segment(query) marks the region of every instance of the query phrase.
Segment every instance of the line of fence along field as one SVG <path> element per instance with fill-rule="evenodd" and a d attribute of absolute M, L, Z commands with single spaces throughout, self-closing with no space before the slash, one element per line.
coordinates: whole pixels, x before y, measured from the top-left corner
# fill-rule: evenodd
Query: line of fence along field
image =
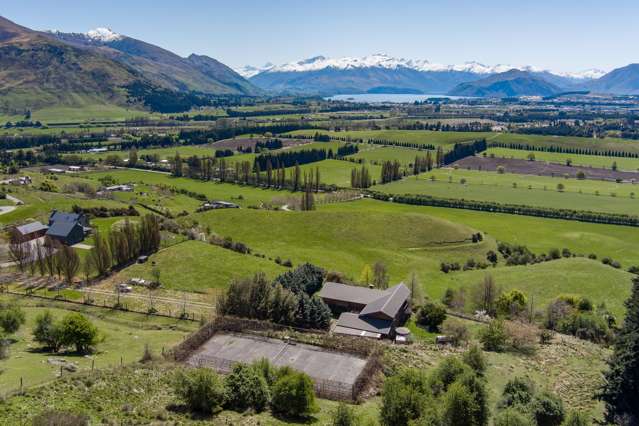
<path fill-rule="evenodd" d="M 205 322 L 215 315 L 215 305 L 207 306 L 203 304 L 193 304 L 188 301 L 158 299 L 153 297 L 143 298 L 132 295 L 84 291 L 78 298 L 74 292 L 71 298 L 65 290 L 58 291 L 46 289 L 33 289 L 27 288 L 19 289 L 0 286 L 0 291 L 11 295 L 72 304 L 115 310 L 140 314 L 194 321 Z"/>

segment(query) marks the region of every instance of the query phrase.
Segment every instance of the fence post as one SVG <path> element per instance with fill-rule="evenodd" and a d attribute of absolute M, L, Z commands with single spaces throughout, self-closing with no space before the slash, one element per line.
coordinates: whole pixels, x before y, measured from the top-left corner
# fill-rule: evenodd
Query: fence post
<path fill-rule="evenodd" d="M 95 359 L 92 359 L 91 370 L 93 371 L 94 369 Z"/>
<path fill-rule="evenodd" d="M 20 392 L 22 395 L 23 391 L 23 377 L 20 377 Z"/>

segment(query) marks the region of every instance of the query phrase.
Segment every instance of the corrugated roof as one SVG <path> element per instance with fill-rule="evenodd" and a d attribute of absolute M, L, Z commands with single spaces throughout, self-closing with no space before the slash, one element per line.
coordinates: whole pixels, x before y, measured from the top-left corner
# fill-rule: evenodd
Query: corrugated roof
<path fill-rule="evenodd" d="M 341 314 L 336 324 L 338 327 L 342 327 L 382 334 L 389 334 L 391 329 L 392 324 L 392 320 L 386 320 L 362 317 L 357 314 L 345 312 Z"/>
<path fill-rule="evenodd" d="M 337 300 L 364 305 L 366 305 L 382 297 L 385 293 L 384 291 L 357 286 L 348 285 L 331 282 L 325 282 L 318 295 L 322 298 Z"/>
<path fill-rule="evenodd" d="M 40 222 L 36 221 L 37 222 L 32 222 L 24 225 L 18 226 L 15 228 L 23 235 L 24 235 L 36 232 L 43 230 L 46 230 L 48 227 L 44 225 Z"/>
<path fill-rule="evenodd" d="M 80 215 L 76 213 L 67 213 L 55 211 L 50 216 L 50 220 L 54 222 L 75 222 L 79 221 L 80 217 Z"/>
<path fill-rule="evenodd" d="M 410 290 L 402 283 L 401 283 L 385 291 L 383 296 L 366 305 L 364 309 L 360 313 L 361 316 L 365 316 L 369 315 L 382 313 L 390 318 L 394 318 L 410 295 Z"/>
<path fill-rule="evenodd" d="M 333 331 L 333 333 L 353 336 L 364 337 L 379 339 L 382 335 L 380 333 L 354 329 L 344 327 L 336 326 Z"/>

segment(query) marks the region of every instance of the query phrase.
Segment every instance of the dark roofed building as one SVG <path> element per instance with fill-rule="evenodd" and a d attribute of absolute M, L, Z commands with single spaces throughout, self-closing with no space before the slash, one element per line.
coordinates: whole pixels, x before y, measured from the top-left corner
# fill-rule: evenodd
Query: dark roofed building
<path fill-rule="evenodd" d="M 335 283 L 327 282 L 319 293 L 324 302 L 335 312 L 340 313 L 334 332 L 344 334 L 375 338 L 386 337 L 394 337 L 396 327 L 404 322 L 410 314 L 410 307 L 409 302 L 410 290 L 402 283 L 386 290 L 381 290 Z"/>
<path fill-rule="evenodd" d="M 54 209 L 49 218 L 49 227 L 46 233 L 46 235 L 66 245 L 73 245 L 82 242 L 85 236 L 90 230 L 88 218 L 84 213 L 71 213 L 59 212 Z"/>
<path fill-rule="evenodd" d="M 14 228 L 19 238 L 22 242 L 30 241 L 44 236 L 47 231 L 48 227 L 40 222 L 37 221 L 18 226 Z"/>

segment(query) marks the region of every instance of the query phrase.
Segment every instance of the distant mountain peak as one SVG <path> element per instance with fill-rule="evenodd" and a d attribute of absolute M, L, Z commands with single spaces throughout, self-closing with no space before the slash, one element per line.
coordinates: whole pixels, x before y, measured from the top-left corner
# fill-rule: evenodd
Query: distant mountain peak
<path fill-rule="evenodd" d="M 99 27 L 92 30 L 88 31 L 85 35 L 92 40 L 96 41 L 107 42 L 112 42 L 120 40 L 125 37 L 115 32 L 109 28 L 103 27 Z"/>

